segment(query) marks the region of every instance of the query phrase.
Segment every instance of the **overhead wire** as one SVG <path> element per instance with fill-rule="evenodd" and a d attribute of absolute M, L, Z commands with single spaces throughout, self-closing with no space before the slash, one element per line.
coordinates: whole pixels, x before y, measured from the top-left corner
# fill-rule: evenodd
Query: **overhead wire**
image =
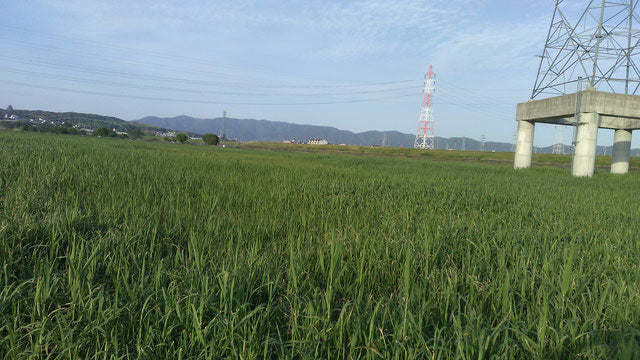
<path fill-rule="evenodd" d="M 384 97 L 367 99 L 355 99 L 336 101 L 289 103 L 271 103 L 249 102 L 208 101 L 189 99 L 182 99 L 155 97 L 111 93 L 86 90 L 73 89 L 20 82 L 0 79 L 0 83 L 11 85 L 28 87 L 72 93 L 123 98 L 169 102 L 206 104 L 225 105 L 249 105 L 272 106 L 288 106 L 311 105 L 322 105 L 341 104 L 365 102 L 374 102 L 380 100 L 392 99 L 415 96 L 417 94 L 407 94 Z"/>
<path fill-rule="evenodd" d="M 258 93 L 236 92 L 209 90 L 191 89 L 132 84 L 120 82 L 106 81 L 65 76 L 8 68 L 0 66 L 0 70 L 17 74 L 32 75 L 39 77 L 83 83 L 131 88 L 153 90 L 176 92 L 195 94 L 212 94 L 238 96 L 290 96 L 295 97 L 299 96 L 303 97 L 322 96 L 352 95 L 381 93 L 386 92 L 392 92 L 401 90 L 420 89 L 414 86 L 410 87 L 398 87 L 372 90 L 329 93 Z"/>
<path fill-rule="evenodd" d="M 5 37 L 0 37 L 0 40 L 11 42 L 30 49 L 43 49 L 49 51 L 53 51 L 57 53 L 73 56 L 75 58 L 91 58 L 103 61 L 116 62 L 129 65 L 149 67 L 162 69 L 197 75 L 216 76 L 230 78 L 236 77 L 235 75 L 219 72 L 204 71 L 193 67 L 188 67 L 188 68 L 169 65 L 155 62 L 132 60 L 132 58 L 124 59 L 112 56 L 109 56 L 104 53 L 93 53 L 85 51 L 79 51 L 71 50 L 55 46 L 32 43 L 24 40 L 18 40 L 9 38 Z"/>
<path fill-rule="evenodd" d="M 440 92 L 439 91 L 438 96 L 442 96 L 451 100 L 456 101 L 459 105 L 464 105 L 476 111 L 480 111 L 478 110 L 489 112 L 502 116 L 511 116 L 513 112 L 497 108 L 492 107 L 488 104 L 474 103 L 468 103 L 467 100 L 458 96 L 446 93 Z"/>
<path fill-rule="evenodd" d="M 4 59 L 8 61 L 57 69 L 101 75 L 133 78 L 145 80 L 187 84 L 192 85 L 218 86 L 225 87 L 252 87 L 302 89 L 317 88 L 354 88 L 366 86 L 376 86 L 400 84 L 414 82 L 418 80 L 405 80 L 391 81 L 354 85 L 349 85 L 345 84 L 341 85 L 286 85 L 246 83 L 235 83 L 216 81 L 196 80 L 184 78 L 140 74 L 129 72 L 119 71 L 104 69 L 97 69 L 85 66 L 77 65 L 68 65 L 53 63 L 48 61 L 18 58 L 5 55 L 0 55 L 0 59 Z"/>
<path fill-rule="evenodd" d="M 512 93 L 522 91 L 528 92 L 528 90 L 522 89 L 495 89 L 489 88 L 485 90 L 484 88 L 482 94 L 480 92 L 461 87 L 449 81 L 439 78 L 438 81 L 440 85 L 444 83 L 446 86 L 468 94 L 472 94 L 473 96 L 485 99 L 487 97 L 486 93 L 490 91 L 499 91 L 503 92 L 507 91 Z M 516 99 L 521 98 L 517 96 L 509 96 L 505 98 Z M 492 98 L 495 98 L 495 95 L 491 95 Z"/>
<path fill-rule="evenodd" d="M 446 98 L 453 101 L 452 105 L 463 108 L 467 110 L 477 116 L 493 118 L 508 119 L 514 116 L 511 114 L 499 112 L 489 109 L 480 109 L 475 106 L 466 104 L 462 102 L 455 98 L 450 97 L 445 95 L 445 99 Z M 442 94 L 439 95 L 442 96 Z"/>
<path fill-rule="evenodd" d="M 17 58 L 2 54 L 0 58 L 11 62 L 52 69 L 97 75 L 139 80 L 172 83 L 185 85 L 248 89 L 262 89 L 301 90 L 297 92 L 240 92 L 200 89 L 189 89 L 83 78 L 2 67 L 0 68 L 6 72 L 81 83 L 138 89 L 195 94 L 211 94 L 235 96 L 278 96 L 305 97 L 320 96 L 331 97 L 347 95 L 363 95 L 393 92 L 412 89 L 418 90 L 419 86 L 387 87 L 391 85 L 405 84 L 423 81 L 418 79 L 351 84 L 305 84 L 307 85 L 247 82 L 216 81 L 144 74 L 78 65 L 60 64 L 45 60 Z M 480 110 L 501 117 L 512 116 L 512 108 L 503 103 L 488 101 L 486 97 L 465 89 L 460 88 L 447 81 L 437 79 L 441 84 L 438 94 L 450 100 L 452 104 L 476 113 Z M 68 40 L 98 48 L 132 52 L 145 55 L 174 60 L 178 59 L 210 66 L 213 62 L 206 60 L 142 50 L 114 45 L 107 45 L 81 40 L 59 35 L 21 29 L 0 23 L 0 27 L 14 31 L 44 35 L 50 38 Z M 296 103 L 265 103 L 205 101 L 191 99 L 176 101 L 215 104 L 289 105 L 335 104 L 374 101 L 382 101 L 402 97 L 419 96 L 415 94 L 398 95 L 368 99 L 344 99 L 333 101 L 327 101 Z M 93 57 L 135 65 L 149 65 L 170 68 L 180 71 L 185 70 L 177 67 L 168 67 L 163 64 L 126 60 L 89 53 L 70 50 L 58 47 L 24 42 L 20 44 L 43 48 L 76 56 Z M 113 96 L 151 100 L 172 100 L 164 98 L 143 96 L 133 96 L 94 91 L 48 86 L 39 86 L 46 89 L 95 95 Z M 300 92 L 312 89 L 356 89 L 374 87 L 366 90 L 334 92 Z M 17 86 L 37 86 L 32 84 L 13 82 Z M 198 73 L 219 76 L 220 74 L 198 71 Z"/>
<path fill-rule="evenodd" d="M 515 108 L 514 106 L 505 104 L 494 103 L 482 101 L 482 99 L 476 99 L 463 94 L 457 92 L 449 91 L 445 89 L 440 88 L 439 94 L 446 94 L 452 97 L 456 97 L 460 101 L 477 106 L 478 108 L 489 109 L 504 112 L 512 112 Z"/>
<path fill-rule="evenodd" d="M 161 58 L 186 60 L 208 66 L 224 67 L 224 65 L 207 60 L 188 57 L 151 51 L 147 51 L 126 47 L 109 44 L 108 45 L 77 39 L 65 36 L 23 29 L 5 24 L 0 24 L 0 26 L 13 31 L 31 33 L 79 43 L 99 48 L 112 49 L 129 53 L 134 53 Z M 181 68 L 150 62 L 142 62 L 129 59 L 125 60 L 107 56 L 103 53 L 96 54 L 85 51 L 81 52 L 48 45 L 30 43 L 24 40 L 18 41 L 5 37 L 0 39 L 16 43 L 22 46 L 27 45 L 69 54 L 78 57 L 92 57 L 100 59 L 120 62 L 129 64 L 158 66 L 184 72 L 219 76 L 234 77 L 228 74 L 214 73 L 199 70 L 192 67 L 186 68 Z M 330 88 L 376 86 L 393 84 L 393 83 L 416 82 L 421 81 L 417 79 L 410 79 L 401 81 L 346 83 L 329 85 L 325 84 L 302 85 L 268 82 L 236 83 L 238 84 L 231 83 L 219 84 L 222 86 L 262 86 L 292 88 Z M 247 68 L 246 66 L 239 70 L 246 73 Z"/>
<path fill-rule="evenodd" d="M 442 90 L 444 87 L 444 90 L 456 95 L 471 99 L 475 101 L 479 104 L 491 105 L 495 107 L 499 107 L 511 109 L 511 106 L 507 105 L 503 103 L 492 101 L 490 96 L 484 96 L 475 94 L 471 91 L 458 88 L 454 86 L 449 85 L 441 79 L 438 87 Z"/>
<path fill-rule="evenodd" d="M 40 37 L 43 36 L 55 39 L 63 40 L 67 42 L 71 41 L 79 44 L 83 44 L 98 48 L 122 51 L 161 58 L 184 61 L 204 65 L 229 66 L 231 65 L 219 62 L 215 62 L 210 59 L 204 59 L 169 53 L 145 50 L 120 45 L 106 44 L 84 40 L 68 36 L 18 27 L 9 25 L 4 23 L 0 23 L 0 27 L 2 27 L 6 30 L 19 33 L 27 33 L 34 34 Z M 246 71 L 246 68 L 241 69 Z"/>

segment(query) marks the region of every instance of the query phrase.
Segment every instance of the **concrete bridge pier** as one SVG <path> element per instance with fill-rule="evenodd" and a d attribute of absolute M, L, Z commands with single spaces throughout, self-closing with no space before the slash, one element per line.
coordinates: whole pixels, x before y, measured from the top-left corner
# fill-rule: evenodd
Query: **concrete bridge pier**
<path fill-rule="evenodd" d="M 529 168 L 531 167 L 532 160 L 533 146 L 535 123 L 530 121 L 520 120 L 518 123 L 517 140 L 515 154 L 514 168 L 518 169 Z"/>
<path fill-rule="evenodd" d="M 583 113 L 580 117 L 580 121 L 577 127 L 577 133 L 572 168 L 572 175 L 578 177 L 589 177 L 594 174 L 598 127 L 600 126 L 600 115 L 596 113 Z"/>
<path fill-rule="evenodd" d="M 612 158 L 611 169 L 611 174 L 624 174 L 628 173 L 629 167 L 632 134 L 631 130 L 623 129 L 615 130 Z"/>
<path fill-rule="evenodd" d="M 538 122 L 550 124 L 570 126 L 577 126 L 574 158 L 572 166 L 572 175 L 582 177 L 588 177 L 594 175 L 596 147 L 598 128 L 615 130 L 614 145 L 611 168 L 611 172 L 617 174 L 623 174 L 628 172 L 629 167 L 631 136 L 631 130 L 640 129 L 640 95 L 631 95 L 603 92 L 591 87 L 584 91 L 537 100 L 531 100 L 517 104 L 516 119 L 518 123 L 518 131 L 517 146 L 514 164 L 514 168 L 526 168 L 531 166 L 531 158 L 534 124 Z"/>

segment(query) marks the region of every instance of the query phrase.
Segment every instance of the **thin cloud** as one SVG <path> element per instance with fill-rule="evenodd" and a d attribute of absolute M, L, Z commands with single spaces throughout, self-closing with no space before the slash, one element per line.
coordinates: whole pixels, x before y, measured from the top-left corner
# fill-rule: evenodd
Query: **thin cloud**
<path fill-rule="evenodd" d="M 82 22 L 78 28 L 89 28 L 99 33 L 119 31 L 138 31 L 146 29 L 188 29 L 194 26 L 216 29 L 222 28 L 246 31 L 253 29 L 267 29 L 292 35 L 321 34 L 326 41 L 317 48 L 317 56 L 351 57 L 379 52 L 391 52 L 403 48 L 413 41 L 429 41 L 430 35 L 450 33 L 470 16 L 473 8 L 467 1 L 457 0 L 422 1 L 418 0 L 371 0 L 346 2 L 318 1 L 227 1 L 214 3 L 197 1 L 116 1 L 57 0 L 45 3 L 58 11 L 69 15 Z"/>

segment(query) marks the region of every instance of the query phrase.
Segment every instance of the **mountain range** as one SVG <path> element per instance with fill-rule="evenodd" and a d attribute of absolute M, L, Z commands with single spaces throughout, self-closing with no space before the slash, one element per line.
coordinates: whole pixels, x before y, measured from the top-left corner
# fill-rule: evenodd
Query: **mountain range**
<path fill-rule="evenodd" d="M 288 140 L 295 140 L 299 142 L 305 142 L 311 139 L 325 139 L 331 144 L 341 144 L 367 146 L 381 146 L 385 136 L 386 146 L 393 147 L 413 147 L 415 135 L 394 131 L 369 131 L 357 133 L 345 130 L 341 130 L 334 127 L 296 124 L 292 123 L 250 119 L 222 118 L 203 119 L 181 115 L 170 118 L 163 118 L 150 116 L 134 121 L 138 123 L 201 134 L 208 133 L 214 133 L 220 135 L 225 131 L 227 138 L 244 142 L 252 141 L 273 142 L 280 142 Z M 481 142 L 468 138 L 447 138 L 435 137 L 436 147 L 440 149 L 461 149 L 464 142 L 465 150 L 481 150 Z M 496 142 L 485 142 L 485 151 L 511 151 L 512 144 Z"/>
<path fill-rule="evenodd" d="M 242 142 L 254 141 L 271 142 L 281 142 L 287 140 L 295 140 L 299 142 L 305 142 L 311 139 L 325 139 L 331 144 L 341 144 L 367 146 L 382 146 L 383 137 L 386 137 L 386 146 L 393 147 L 413 147 L 416 135 L 393 131 L 369 131 L 357 133 L 345 130 L 341 130 L 334 127 L 296 124 L 292 123 L 250 119 L 222 118 L 204 119 L 181 115 L 175 117 L 165 118 L 150 116 L 134 121 L 137 123 L 200 134 L 213 133 L 220 135 L 225 132 L 228 139 L 233 139 Z M 474 139 L 457 137 L 447 138 L 435 137 L 436 149 L 449 149 L 473 151 L 483 150 L 482 142 Z M 483 146 L 485 151 L 508 152 L 513 151 L 513 143 L 486 141 Z M 534 150 L 539 153 L 552 153 L 553 145 L 546 147 L 538 147 Z M 599 147 L 598 154 L 611 154 L 611 147 Z M 572 153 L 572 146 L 566 144 L 564 153 Z M 632 156 L 640 155 L 640 149 L 632 149 Z"/>
<path fill-rule="evenodd" d="M 11 113 L 22 119 L 41 118 L 59 123 L 65 122 L 93 129 L 103 126 L 118 131 L 125 131 L 136 128 L 150 132 L 165 132 L 170 130 L 183 131 L 193 136 L 211 133 L 221 135 L 226 131 L 227 138 L 245 142 L 251 141 L 278 142 L 294 139 L 299 142 L 305 142 L 311 139 L 325 139 L 331 144 L 341 144 L 367 146 L 382 146 L 385 137 L 385 145 L 391 147 L 413 147 L 415 135 L 394 131 L 369 131 L 356 133 L 327 126 L 306 125 L 264 120 L 228 118 L 216 118 L 210 119 L 196 118 L 184 115 L 173 117 L 160 117 L 150 116 L 134 121 L 127 121 L 114 117 L 93 114 L 66 112 L 56 112 L 37 110 L 15 110 L 11 109 Z M 450 138 L 435 137 L 436 149 L 444 149 L 476 151 L 483 149 L 482 142 L 469 138 L 454 137 Z M 492 142 L 488 141 L 483 144 L 485 151 L 508 152 L 513 151 L 513 144 L 502 142 Z M 537 153 L 552 153 L 553 146 L 535 148 Z M 598 147 L 598 154 L 611 154 L 612 147 Z M 632 149 L 631 156 L 640 156 L 640 149 Z M 572 146 L 566 144 L 564 153 L 572 153 Z M 9 113 L 9 110 L 0 109 L 0 118 Z"/>

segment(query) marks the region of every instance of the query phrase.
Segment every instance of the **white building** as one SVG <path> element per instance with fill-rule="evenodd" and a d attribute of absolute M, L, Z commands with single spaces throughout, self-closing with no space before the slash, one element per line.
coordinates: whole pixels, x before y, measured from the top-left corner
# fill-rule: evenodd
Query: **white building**
<path fill-rule="evenodd" d="M 307 144 L 316 145 L 328 145 L 328 141 L 325 139 L 310 139 L 307 143 Z"/>

